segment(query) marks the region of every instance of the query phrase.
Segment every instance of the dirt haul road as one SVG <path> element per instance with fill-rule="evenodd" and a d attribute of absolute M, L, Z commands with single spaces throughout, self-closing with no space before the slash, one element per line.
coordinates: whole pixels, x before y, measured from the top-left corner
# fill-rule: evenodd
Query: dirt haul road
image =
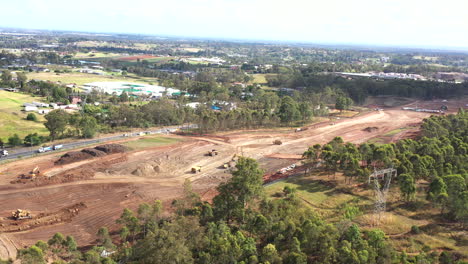
<path fill-rule="evenodd" d="M 7 217 L 18 208 L 29 210 L 33 216 L 61 212 L 73 205 L 83 203 L 85 206 L 77 212 L 63 218 L 59 215 L 54 221 L 22 228 L 22 230 L 7 233 L 0 235 L 0 258 L 12 257 L 12 248 L 28 246 L 39 240 L 47 240 L 56 232 L 74 236 L 80 246 L 94 242 L 96 232 L 103 225 L 114 231 L 119 227 L 114 223 L 125 207 L 135 210 L 138 204 L 159 199 L 163 201 L 166 208 L 170 208 L 170 202 L 181 195 L 183 182 L 187 177 L 192 180 L 194 189 L 202 194 L 208 193 L 221 182 L 227 180 L 231 175 L 221 166 L 226 162 L 230 161 L 234 154 L 255 158 L 267 172 L 272 172 L 296 161 L 308 146 L 318 143 L 323 144 L 340 135 L 346 141 L 361 143 L 400 128 L 415 126 L 430 114 L 390 109 L 383 111 L 374 111 L 352 118 L 312 125 L 302 132 L 296 132 L 292 129 L 239 131 L 201 137 L 185 137 L 185 141 L 170 145 L 115 154 L 55 167 L 54 163 L 59 157 L 55 154 L 0 165 L 0 215 L 2 224 L 8 223 Z M 53 178 L 68 177 L 68 181 L 51 181 L 45 185 L 32 182 L 21 184 L 10 184 L 22 173 L 27 173 L 38 164 L 41 169 L 42 177 Z M 201 166 L 201 172 L 194 174 L 189 171 L 194 166 Z M 208 150 L 217 149 L 218 155 L 208 156 Z M 275 145 L 271 142 L 277 139 L 281 140 L 283 145 Z M 377 127 L 370 132 L 364 131 L 365 127 Z M 91 173 L 91 177 L 82 177 L 79 175 Z M 401 137 L 401 133 L 397 133 L 391 137 Z"/>

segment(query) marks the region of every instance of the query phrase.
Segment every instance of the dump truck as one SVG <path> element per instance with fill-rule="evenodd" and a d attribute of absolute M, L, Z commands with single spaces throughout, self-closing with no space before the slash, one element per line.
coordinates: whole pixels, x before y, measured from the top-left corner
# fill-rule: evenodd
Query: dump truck
<path fill-rule="evenodd" d="M 191 168 L 191 172 L 194 173 L 201 172 L 201 166 L 195 166 Z"/>
<path fill-rule="evenodd" d="M 18 209 L 17 210 L 12 212 L 12 218 L 16 220 L 29 219 L 33 218 L 32 217 L 30 212 L 26 210 Z"/>
<path fill-rule="evenodd" d="M 210 150 L 212 151 L 208 151 L 208 156 L 213 156 L 218 155 L 218 152 L 214 149 Z"/>

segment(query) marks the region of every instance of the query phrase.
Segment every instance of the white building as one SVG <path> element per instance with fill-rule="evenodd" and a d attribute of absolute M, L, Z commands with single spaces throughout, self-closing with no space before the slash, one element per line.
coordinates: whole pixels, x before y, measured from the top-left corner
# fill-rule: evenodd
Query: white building
<path fill-rule="evenodd" d="M 34 106 L 27 105 L 29 106 L 25 106 L 24 111 L 27 112 L 31 112 L 35 111 L 34 112 L 38 111 L 38 107 Z"/>
<path fill-rule="evenodd" d="M 91 83 L 87 83 L 83 85 L 83 89 L 87 92 L 91 92 L 92 90 L 96 90 L 103 93 L 121 95 L 124 91 L 128 94 L 140 95 L 140 96 L 144 95 L 157 98 L 166 95 L 171 96 L 176 93 L 180 93 L 180 91 L 176 89 L 153 85 L 141 84 L 137 83 L 117 82 L 95 82 Z"/>

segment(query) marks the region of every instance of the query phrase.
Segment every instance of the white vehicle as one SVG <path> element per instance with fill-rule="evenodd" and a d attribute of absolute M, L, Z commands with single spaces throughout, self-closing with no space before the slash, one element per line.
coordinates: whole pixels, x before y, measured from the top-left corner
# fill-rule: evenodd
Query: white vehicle
<path fill-rule="evenodd" d="M 9 155 L 8 151 L 6 150 L 1 150 L 0 153 L 0 157 L 7 156 Z"/>
<path fill-rule="evenodd" d="M 41 153 L 48 152 L 53 150 L 51 146 L 47 146 L 49 147 L 42 147 L 38 149 L 38 152 Z"/>
<path fill-rule="evenodd" d="M 51 151 L 56 150 L 63 148 L 63 145 L 53 145 L 55 146 L 51 146 L 43 147 L 39 148 L 38 151 L 39 153 L 43 153 Z"/>
<path fill-rule="evenodd" d="M 57 150 L 63 148 L 63 145 L 54 145 L 53 148 L 55 150 Z"/>

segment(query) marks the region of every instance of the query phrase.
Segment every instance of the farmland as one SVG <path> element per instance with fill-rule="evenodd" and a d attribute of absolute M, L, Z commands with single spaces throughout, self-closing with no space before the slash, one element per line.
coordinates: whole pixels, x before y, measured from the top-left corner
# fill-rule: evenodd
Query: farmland
<path fill-rule="evenodd" d="M 15 93 L 4 91 L 0 91 L 0 138 L 5 141 L 7 138 L 15 133 L 22 137 L 23 137 L 31 133 L 38 133 L 44 135 L 48 133 L 42 122 L 44 120 L 42 116 L 38 115 L 39 122 L 28 121 L 25 119 L 27 114 L 21 111 L 23 102 L 24 103 L 35 101 L 41 101 L 44 99 L 19 93 Z"/>

